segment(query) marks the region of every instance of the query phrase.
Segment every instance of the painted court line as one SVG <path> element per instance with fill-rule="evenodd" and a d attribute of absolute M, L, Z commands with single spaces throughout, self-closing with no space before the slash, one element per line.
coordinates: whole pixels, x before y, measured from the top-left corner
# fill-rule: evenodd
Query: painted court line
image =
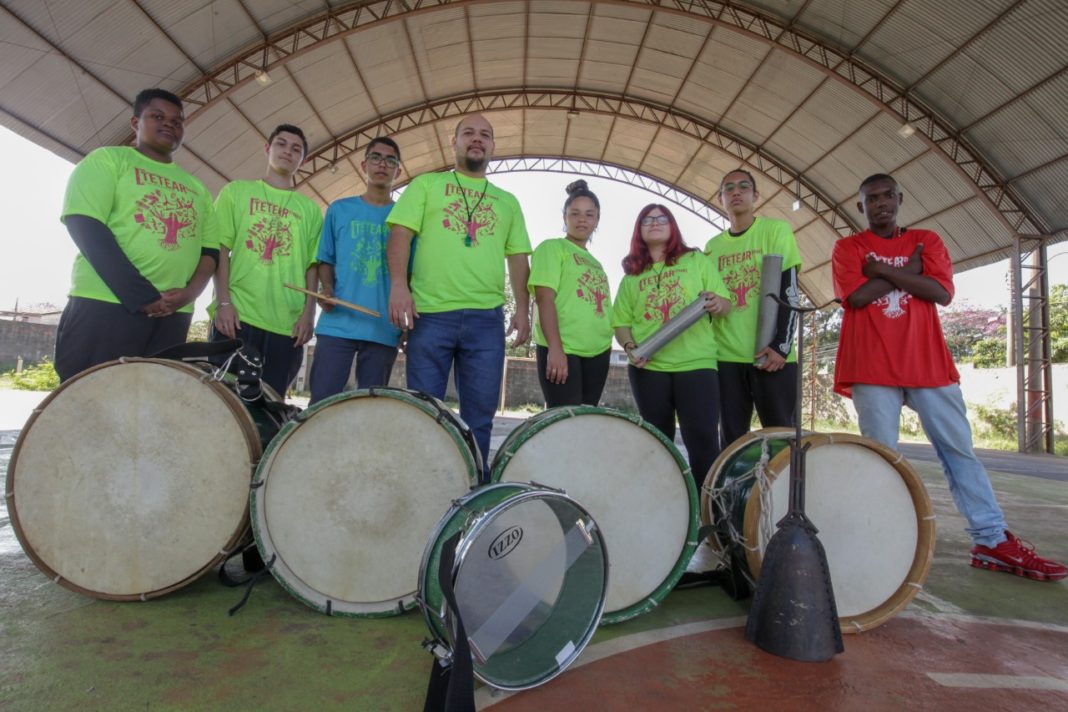
<path fill-rule="evenodd" d="M 943 686 L 957 688 L 1008 689 L 1068 691 L 1068 680 L 1049 677 L 1001 675 L 991 674 L 944 673 L 927 673 L 928 677 Z"/>
<path fill-rule="evenodd" d="M 747 618 L 742 616 L 715 620 L 702 621 L 684 624 L 632 634 L 588 646 L 572 665 L 567 669 L 571 670 L 624 652 L 674 639 L 712 631 L 744 626 Z M 476 708 L 481 710 L 510 697 L 513 693 L 495 690 L 487 685 L 475 690 Z"/>

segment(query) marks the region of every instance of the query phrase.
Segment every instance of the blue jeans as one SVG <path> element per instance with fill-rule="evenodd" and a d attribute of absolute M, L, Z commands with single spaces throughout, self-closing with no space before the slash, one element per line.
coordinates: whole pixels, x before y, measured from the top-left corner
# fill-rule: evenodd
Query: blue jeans
<path fill-rule="evenodd" d="M 316 342 L 309 381 L 311 394 L 310 403 L 314 403 L 341 392 L 346 386 L 354 358 L 357 364 L 356 373 L 357 389 L 388 385 L 397 354 L 397 347 L 366 340 L 351 339 L 320 334 L 316 336 Z"/>
<path fill-rule="evenodd" d="M 441 399 L 445 397 L 450 368 L 455 368 L 455 383 L 460 405 L 460 417 L 471 429 L 479 448 L 486 474 L 489 470 L 488 456 L 493 420 L 499 402 L 505 352 L 504 318 L 503 307 L 488 310 L 470 309 L 421 314 L 409 334 L 406 350 L 407 387 Z"/>
<path fill-rule="evenodd" d="M 1006 523 L 985 469 L 973 452 L 970 424 L 967 419 L 965 406 L 959 386 L 955 384 L 937 388 L 906 388 L 853 384 L 853 398 L 862 435 L 897 449 L 901 407 L 906 405 L 918 414 L 923 428 L 941 463 L 950 491 L 958 510 L 968 521 L 967 531 L 975 544 L 992 547 L 1005 540 Z"/>

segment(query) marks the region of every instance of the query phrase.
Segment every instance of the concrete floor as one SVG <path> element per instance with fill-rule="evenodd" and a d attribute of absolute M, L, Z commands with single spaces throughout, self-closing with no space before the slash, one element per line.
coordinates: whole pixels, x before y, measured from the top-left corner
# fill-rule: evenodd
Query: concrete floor
<path fill-rule="evenodd" d="M 673 592 L 653 613 L 599 631 L 573 668 L 543 687 L 511 695 L 477 691 L 478 707 L 506 710 L 820 709 L 851 710 L 935 709 L 939 710 L 1068 709 L 1068 584 L 1042 583 L 969 567 L 967 538 L 937 466 L 916 462 L 938 515 L 938 536 L 933 567 L 925 587 L 905 612 L 880 628 L 845 639 L 846 652 L 825 664 L 791 662 L 766 654 L 743 640 L 742 629 L 749 601 L 732 601 L 720 588 L 708 587 Z M 173 594 L 143 603 L 115 603 L 86 598 L 50 583 L 21 551 L 3 505 L 0 509 L 0 710 L 421 710 L 431 657 L 419 647 L 428 630 L 415 611 L 395 618 L 354 620 L 326 617 L 297 602 L 269 577 L 256 587 L 247 606 L 231 618 L 226 611 L 240 596 L 208 576 Z M 1068 561 L 1068 483 L 1051 479 L 991 472 L 1011 527 L 1049 557 Z M 5 471 L 11 445 L 0 442 L 0 471 Z M 496 442 L 511 425 L 501 420 L 495 433 Z"/>

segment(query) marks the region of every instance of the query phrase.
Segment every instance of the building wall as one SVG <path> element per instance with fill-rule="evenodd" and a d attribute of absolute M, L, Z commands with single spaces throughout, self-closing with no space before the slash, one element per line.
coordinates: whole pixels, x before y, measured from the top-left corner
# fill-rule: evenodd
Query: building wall
<path fill-rule="evenodd" d="M 7 370 L 14 368 L 17 360 L 21 356 L 25 364 L 37 363 L 46 357 L 52 359 L 54 354 L 57 326 L 50 324 L 40 324 L 0 319 L 0 369 Z"/>

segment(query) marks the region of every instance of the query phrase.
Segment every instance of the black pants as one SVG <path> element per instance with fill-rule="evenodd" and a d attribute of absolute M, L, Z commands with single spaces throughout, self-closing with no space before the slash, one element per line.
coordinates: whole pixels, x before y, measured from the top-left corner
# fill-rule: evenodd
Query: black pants
<path fill-rule="evenodd" d="M 193 314 L 177 312 L 167 317 L 150 317 L 140 312 L 132 314 L 122 305 L 87 298 L 71 297 L 62 313 L 57 332 L 54 366 L 62 382 L 91 367 L 122 357 L 149 357 L 164 349 L 186 341 Z"/>
<path fill-rule="evenodd" d="M 755 404 L 762 427 L 794 427 L 794 413 L 797 396 L 797 363 L 788 363 L 778 372 L 764 372 L 747 363 L 734 363 L 720 361 L 718 372 L 724 447 L 749 432 Z"/>
<path fill-rule="evenodd" d="M 261 380 L 269 385 L 284 399 L 287 389 L 296 377 L 303 360 L 303 347 L 295 347 L 293 337 L 272 332 L 244 323 L 236 332 L 236 337 L 242 341 L 243 345 L 253 347 L 261 356 L 263 363 Z M 222 341 L 230 339 L 217 331 L 213 321 L 210 332 L 209 341 Z"/>
<path fill-rule="evenodd" d="M 628 366 L 628 374 L 631 386 L 641 417 L 653 425 L 674 442 L 676 414 L 695 483 L 699 491 L 713 463 L 720 452 L 719 429 L 719 388 L 716 369 L 703 369 L 681 372 L 659 372 Z"/>
<path fill-rule="evenodd" d="M 551 383 L 547 380 L 546 369 L 548 354 L 548 348 L 538 345 L 536 349 L 537 370 L 540 385 L 547 407 L 587 404 L 597 406 L 606 384 L 610 363 L 611 349 L 593 357 L 582 357 L 566 353 L 568 374 L 566 381 L 562 384 Z"/>

